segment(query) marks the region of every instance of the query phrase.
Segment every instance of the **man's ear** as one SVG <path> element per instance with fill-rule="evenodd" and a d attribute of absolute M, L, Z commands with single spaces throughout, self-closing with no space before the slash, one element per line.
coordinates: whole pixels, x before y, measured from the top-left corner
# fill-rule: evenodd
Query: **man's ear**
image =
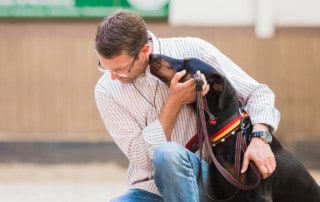
<path fill-rule="evenodd" d="M 146 55 L 148 58 L 151 53 L 152 49 L 150 44 L 145 44 L 142 49 L 141 51 L 145 57 Z"/>

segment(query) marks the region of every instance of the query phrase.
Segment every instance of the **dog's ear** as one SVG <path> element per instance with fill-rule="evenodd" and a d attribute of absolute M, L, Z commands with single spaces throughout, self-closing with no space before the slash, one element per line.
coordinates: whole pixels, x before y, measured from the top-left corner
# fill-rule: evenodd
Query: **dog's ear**
<path fill-rule="evenodd" d="M 221 81 L 223 86 L 222 87 L 223 89 L 220 95 L 219 100 L 219 108 L 222 110 L 231 108 L 232 105 L 235 106 L 239 104 L 236 97 L 234 89 L 230 83 L 226 80 L 226 78 L 221 76 Z"/>
<path fill-rule="evenodd" d="M 214 74 L 209 82 L 212 83 L 211 87 L 215 92 L 216 93 L 219 95 L 221 95 L 224 89 L 224 82 L 223 77 L 217 74 Z"/>
<path fill-rule="evenodd" d="M 161 59 L 160 55 L 150 54 L 149 56 L 149 60 L 150 70 L 151 72 L 155 72 L 159 70 L 161 67 Z"/>

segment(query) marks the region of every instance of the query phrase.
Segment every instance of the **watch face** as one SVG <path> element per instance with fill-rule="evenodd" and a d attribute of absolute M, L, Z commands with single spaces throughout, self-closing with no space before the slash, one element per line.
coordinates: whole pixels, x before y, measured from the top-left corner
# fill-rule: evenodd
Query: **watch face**
<path fill-rule="evenodd" d="M 266 142 L 269 143 L 273 142 L 272 141 L 272 137 L 271 133 L 270 133 L 266 131 L 267 132 L 264 132 L 262 137 L 264 137 Z"/>

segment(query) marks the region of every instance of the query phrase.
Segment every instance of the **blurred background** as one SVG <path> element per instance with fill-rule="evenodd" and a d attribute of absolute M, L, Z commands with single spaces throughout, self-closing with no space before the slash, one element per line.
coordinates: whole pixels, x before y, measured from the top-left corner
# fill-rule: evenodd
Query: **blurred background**
<path fill-rule="evenodd" d="M 96 27 L 102 18 L 120 8 L 130 9 L 142 16 L 147 23 L 150 30 L 158 37 L 191 36 L 203 38 L 213 44 L 257 80 L 268 85 L 276 95 L 276 107 L 281 111 L 281 120 L 279 128 L 275 135 L 300 159 L 316 178 L 320 181 L 320 123 L 320 12 L 320 2 L 316 0 L 200 0 L 196 1 L 186 0 L 54 0 L 47 1 L 34 0 L 0 0 L 0 202 L 25 201 L 106 201 L 126 190 L 126 172 L 127 160 L 110 138 L 101 120 L 94 101 L 94 87 L 101 74 L 97 69 L 98 61 L 93 50 Z"/>

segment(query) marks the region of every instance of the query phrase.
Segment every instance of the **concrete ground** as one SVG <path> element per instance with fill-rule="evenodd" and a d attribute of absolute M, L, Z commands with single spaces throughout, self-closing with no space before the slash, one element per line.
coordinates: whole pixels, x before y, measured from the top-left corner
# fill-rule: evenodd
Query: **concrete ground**
<path fill-rule="evenodd" d="M 48 165 L 44 164 L 16 163 L 7 164 L 0 164 L 0 202 L 7 202 L 76 202 L 107 202 L 113 197 L 118 195 L 126 191 L 126 167 L 113 163 L 100 163 L 78 164 L 54 164 Z M 310 170 L 310 171 L 320 185 L 320 170 Z"/>
<path fill-rule="evenodd" d="M 126 158 L 115 144 L 111 142 L 0 142 L 0 202 L 104 202 L 108 202 L 112 198 L 126 191 L 126 171 L 128 163 Z M 320 172 L 319 151 L 320 141 L 299 143 L 292 147 L 299 158 L 310 171 L 320 185 Z"/>
<path fill-rule="evenodd" d="M 103 164 L 74 165 L 68 164 L 53 165 L 19 164 L 0 164 L 0 202 L 45 202 L 107 202 L 113 197 L 118 195 L 126 191 L 126 168 L 112 163 Z"/>

